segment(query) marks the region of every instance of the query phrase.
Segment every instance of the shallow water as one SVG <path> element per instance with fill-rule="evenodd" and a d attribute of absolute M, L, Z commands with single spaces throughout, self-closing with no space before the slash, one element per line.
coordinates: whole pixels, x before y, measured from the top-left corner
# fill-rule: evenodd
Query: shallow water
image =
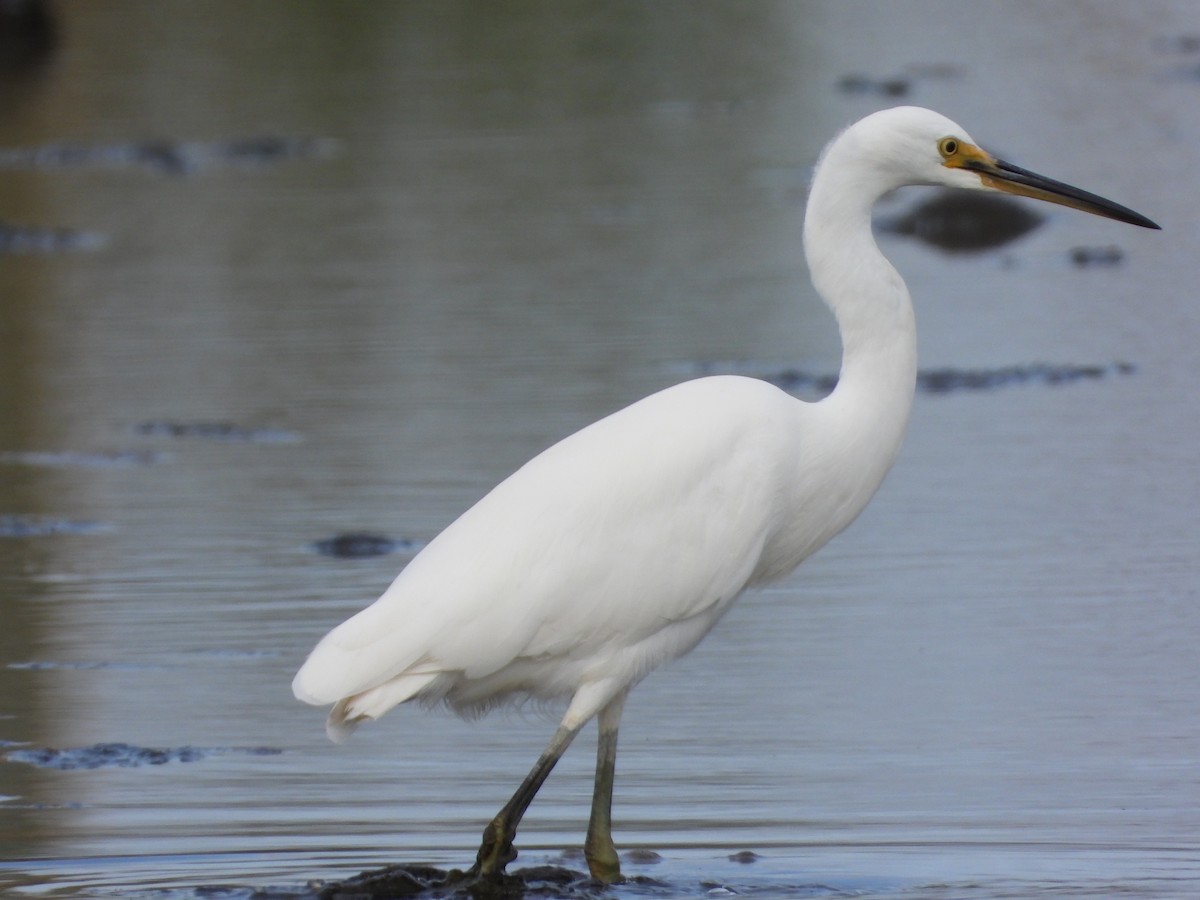
<path fill-rule="evenodd" d="M 1191 3 L 934 3 L 376 4 L 128 2 L 57 4 L 58 40 L 50 56 L 0 83 L 0 222 L 90 238 L 0 258 L 0 518 L 35 527 L 0 537 L 0 751 L 79 750 L 130 763 L 64 769 L 0 762 L 0 889 L 13 896 L 244 896 L 266 884 L 285 892 L 392 862 L 468 865 L 480 831 L 538 754 L 554 722 L 530 709 L 472 723 L 404 708 L 337 748 L 325 742 L 321 713 L 291 700 L 291 673 L 324 630 L 375 597 L 420 544 L 533 452 L 600 415 L 699 370 L 833 372 L 839 355 L 833 324 L 810 290 L 797 244 L 807 177 L 820 147 L 839 125 L 881 106 L 913 101 L 946 112 L 1007 158 L 1127 203 L 1165 226 L 1157 235 L 1054 208 L 1027 234 L 988 251 L 947 253 L 904 234 L 882 239 L 917 299 L 923 368 L 957 372 L 1096 366 L 1111 374 L 1056 383 L 1038 378 L 919 396 L 905 453 L 862 520 L 786 582 L 743 601 L 702 646 L 634 692 L 624 722 L 615 811 L 617 844 L 661 855 L 624 869 L 656 880 L 612 889 L 613 896 L 1187 896 L 1200 892 L 1200 718 L 1195 687 L 1200 513 L 1195 188 L 1200 102 L 1200 26 Z M 586 735 L 545 785 L 518 838 L 522 865 L 553 861 L 581 843 L 593 769 Z M 399 544 L 392 554 L 340 559 L 316 545 L 345 533 L 385 534 Z M 1075 250 L 1113 247 L 1116 262 L 1080 266 Z M 67 165 L 26 150 L 91 147 Z M 880 210 L 894 219 L 925 196 L 910 190 Z"/>

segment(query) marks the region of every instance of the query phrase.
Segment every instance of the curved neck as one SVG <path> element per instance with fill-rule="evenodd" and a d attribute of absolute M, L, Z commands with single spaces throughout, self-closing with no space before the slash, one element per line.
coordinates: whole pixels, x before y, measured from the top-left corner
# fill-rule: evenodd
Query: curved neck
<path fill-rule="evenodd" d="M 894 186 L 873 169 L 846 164 L 845 156 L 854 156 L 854 147 L 837 140 L 827 152 L 814 179 L 805 216 L 804 246 L 814 286 L 836 317 L 843 345 L 843 358 L 837 388 L 817 405 L 827 415 L 844 451 L 862 447 L 865 457 L 860 474 L 873 493 L 897 455 L 909 418 L 915 386 L 917 363 L 915 320 L 910 297 L 902 278 L 878 249 L 871 230 L 871 212 L 876 199 Z"/>

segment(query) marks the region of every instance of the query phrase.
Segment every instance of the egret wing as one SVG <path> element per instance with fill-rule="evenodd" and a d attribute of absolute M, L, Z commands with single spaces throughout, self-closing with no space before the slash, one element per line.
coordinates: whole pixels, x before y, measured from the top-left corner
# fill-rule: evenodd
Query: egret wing
<path fill-rule="evenodd" d="M 380 686 L 398 676 L 450 672 L 481 679 L 518 659 L 582 658 L 639 642 L 668 626 L 730 602 L 753 579 L 762 548 L 774 527 L 772 485 L 779 483 L 769 461 L 780 459 L 778 444 L 788 438 L 794 399 L 763 382 L 722 376 L 688 382 L 655 394 L 570 436 L 528 462 L 442 532 L 400 574 L 378 601 L 331 632 L 317 647 L 295 681 L 298 697 L 321 704 Z"/>

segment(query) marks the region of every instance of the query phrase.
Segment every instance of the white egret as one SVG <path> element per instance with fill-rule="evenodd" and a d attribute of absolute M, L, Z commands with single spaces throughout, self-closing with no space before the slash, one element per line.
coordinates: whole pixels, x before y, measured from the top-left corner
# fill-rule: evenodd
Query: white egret
<path fill-rule="evenodd" d="M 375 603 L 332 630 L 315 648 L 293 681 L 295 697 L 315 705 L 334 703 L 326 730 L 335 741 L 402 702 L 443 703 L 462 714 L 525 698 L 570 700 L 550 744 L 514 795 L 487 826 L 473 871 L 480 876 L 498 875 L 516 855 L 513 843 L 521 818 L 554 765 L 585 723 L 597 716 L 599 731 L 595 790 L 584 850 L 592 876 L 608 883 L 620 877 L 610 818 L 618 726 L 628 692 L 654 668 L 694 648 L 745 589 L 783 577 L 852 522 L 874 494 L 896 456 L 909 419 L 916 373 L 915 325 L 908 290 L 872 238 L 871 210 L 878 197 L 905 184 L 928 184 L 1026 195 L 1152 229 L 1159 226 L 1123 206 L 1000 161 L 976 145 L 961 127 L 937 113 L 909 106 L 874 113 L 846 129 L 826 148 L 816 171 L 806 209 L 804 247 L 814 285 L 837 319 L 844 348 L 837 388 L 819 402 L 803 402 L 760 380 L 735 376 L 702 377 L 658 392 L 577 432 L 538 455 L 491 491 L 425 547 Z"/>

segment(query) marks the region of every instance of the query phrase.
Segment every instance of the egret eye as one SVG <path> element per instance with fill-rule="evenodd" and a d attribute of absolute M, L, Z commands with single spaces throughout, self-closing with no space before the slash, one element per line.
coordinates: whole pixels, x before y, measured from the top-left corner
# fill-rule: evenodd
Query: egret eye
<path fill-rule="evenodd" d="M 956 138 L 950 137 L 945 137 L 939 141 L 938 149 L 943 158 L 948 159 L 954 156 L 958 153 L 960 146 L 959 142 Z"/>

